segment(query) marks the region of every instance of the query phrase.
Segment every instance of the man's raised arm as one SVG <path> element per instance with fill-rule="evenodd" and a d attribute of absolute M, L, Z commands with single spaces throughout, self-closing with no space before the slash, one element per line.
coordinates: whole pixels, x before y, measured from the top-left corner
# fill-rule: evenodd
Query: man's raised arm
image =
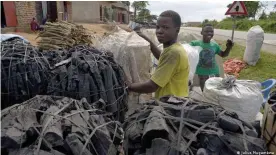
<path fill-rule="evenodd" d="M 150 45 L 152 53 L 157 60 L 159 60 L 159 58 L 161 54 L 161 52 L 155 44 L 146 36 L 139 30 L 141 29 L 137 29 L 135 30 L 138 35 L 143 38 L 150 43 Z"/>

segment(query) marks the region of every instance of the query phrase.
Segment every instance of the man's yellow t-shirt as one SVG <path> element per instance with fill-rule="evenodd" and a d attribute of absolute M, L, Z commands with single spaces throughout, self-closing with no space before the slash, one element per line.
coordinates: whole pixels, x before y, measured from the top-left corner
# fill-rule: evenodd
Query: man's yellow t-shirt
<path fill-rule="evenodd" d="M 180 97 L 187 97 L 189 92 L 188 85 L 189 66 L 187 53 L 186 52 L 182 45 L 178 43 L 176 43 L 164 49 L 164 52 L 160 55 L 159 62 L 158 66 L 156 70 L 153 74 L 151 78 L 151 80 L 159 86 L 158 90 L 155 93 L 155 98 L 158 99 L 161 97 L 168 95 L 172 95 Z"/>

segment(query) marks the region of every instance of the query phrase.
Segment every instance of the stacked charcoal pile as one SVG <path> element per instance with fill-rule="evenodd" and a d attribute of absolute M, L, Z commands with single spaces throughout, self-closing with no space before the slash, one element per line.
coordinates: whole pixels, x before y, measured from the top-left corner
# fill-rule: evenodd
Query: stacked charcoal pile
<path fill-rule="evenodd" d="M 148 102 L 141 110 L 138 110 L 128 117 L 124 125 L 125 133 L 124 147 L 125 149 L 126 155 L 140 155 L 144 154 L 149 155 L 175 155 L 179 154 L 194 155 L 236 155 L 237 151 L 246 152 L 266 152 L 266 149 L 264 141 L 258 137 L 260 136 L 254 127 L 249 123 L 241 121 L 235 113 L 229 112 L 218 106 L 211 105 L 204 103 L 204 104 L 194 101 L 188 99 L 171 97 L 164 97 L 159 101 Z"/>
<path fill-rule="evenodd" d="M 38 38 L 40 37 L 41 38 L 39 42 L 38 43 L 39 48 L 44 50 L 59 49 L 67 49 L 73 47 L 73 46 L 82 44 L 83 45 L 92 45 L 92 35 L 88 34 L 86 30 L 83 26 L 70 23 L 63 21 L 58 21 L 60 22 L 53 23 L 47 22 L 44 27 L 44 30 L 39 33 Z"/>
<path fill-rule="evenodd" d="M 75 46 L 69 50 L 59 49 L 47 50 L 47 52 L 41 52 L 36 48 L 20 39 L 11 40 L 2 42 L 1 47 L 1 72 L 2 76 L 1 83 L 2 108 L 4 108 L 27 100 L 38 94 L 43 95 L 51 95 L 71 97 L 77 99 L 85 98 L 92 104 L 102 98 L 102 106 L 98 107 L 113 113 L 116 119 L 124 120 L 124 113 L 127 109 L 127 95 L 125 89 L 125 85 L 124 72 L 118 64 L 114 62 L 112 54 L 98 50 L 92 47 L 83 45 Z"/>
<path fill-rule="evenodd" d="M 117 155 L 119 148 L 118 149 L 123 137 L 123 132 L 119 122 L 115 121 L 111 121 L 107 116 L 111 114 L 109 114 L 97 109 L 89 104 L 86 99 L 76 100 L 69 98 L 56 97 L 52 96 L 37 96 L 21 104 L 17 104 L 1 111 L 1 154 L 10 155 L 24 155 L 28 154 L 53 155 Z"/>
<path fill-rule="evenodd" d="M 114 114 L 116 120 L 124 121 L 124 114 L 127 110 L 127 94 L 125 90 L 125 84 L 124 73 L 122 69 L 118 64 L 114 62 L 112 54 L 107 52 L 100 51 L 92 47 L 86 46 L 75 46 L 69 50 L 65 56 L 63 56 L 62 60 L 59 64 L 59 66 L 52 70 L 53 75 L 52 76 L 53 78 L 49 81 L 47 94 L 58 96 L 63 96 L 70 97 L 76 99 L 86 98 L 88 102 L 92 104 L 100 99 L 102 100 L 102 106 L 97 108 L 105 110 Z"/>
<path fill-rule="evenodd" d="M 47 60 L 50 66 L 50 70 L 51 69 L 55 68 L 56 65 L 60 65 L 59 64 L 62 60 L 65 55 L 66 55 L 67 51 L 68 50 L 60 49 L 59 50 L 57 49 L 53 50 L 47 50 L 47 52 L 43 52 L 43 55 Z"/>
<path fill-rule="evenodd" d="M 46 59 L 35 47 L 30 44 L 19 38 L 13 38 L 13 39 L 1 42 L 1 104 L 2 108 L 4 108 L 13 105 L 13 104 L 22 102 L 38 94 L 42 94 L 46 93 L 47 87 L 47 81 L 49 77 L 49 73 L 48 71 L 49 65 Z"/>

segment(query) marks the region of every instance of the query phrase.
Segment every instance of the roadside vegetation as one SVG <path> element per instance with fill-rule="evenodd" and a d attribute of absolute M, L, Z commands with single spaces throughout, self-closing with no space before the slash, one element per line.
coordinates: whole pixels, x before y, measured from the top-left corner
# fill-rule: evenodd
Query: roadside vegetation
<path fill-rule="evenodd" d="M 256 26 L 257 25 L 261 26 L 265 33 L 276 33 L 276 12 L 275 14 L 275 20 L 266 19 L 264 20 L 256 20 L 242 19 L 238 19 L 236 22 L 236 30 L 244 31 L 248 31 L 252 26 Z M 232 30 L 233 22 L 232 18 L 227 18 L 219 22 L 215 21 L 208 21 L 206 22 L 213 24 L 215 28 L 220 29 Z"/>
<path fill-rule="evenodd" d="M 261 82 L 271 78 L 275 78 L 276 76 L 276 71 L 275 73 L 276 67 L 275 63 L 276 61 L 276 55 L 267 52 L 261 51 L 260 59 L 259 60 L 256 66 L 248 66 L 239 73 L 239 79 L 243 79 L 254 80 Z M 223 60 L 225 61 L 231 58 L 237 58 L 241 60 L 243 60 L 243 56 L 245 51 L 245 47 L 237 44 L 235 44 L 228 57 L 224 58 Z M 225 49 L 225 42 L 223 41 L 217 41 L 222 48 L 223 49 Z"/>
<path fill-rule="evenodd" d="M 262 27 L 266 34 L 267 33 L 276 33 L 276 3 L 274 7 L 274 8 L 275 9 L 268 13 L 266 13 L 267 7 L 267 3 L 269 2 L 253 1 L 247 1 L 245 2 L 244 2 L 248 12 L 248 16 L 240 16 L 236 17 L 236 29 L 239 30 L 243 31 L 247 31 L 253 26 L 254 26 L 258 25 Z M 215 20 L 211 20 L 205 19 L 200 26 L 201 26 L 207 23 L 211 23 L 215 28 L 220 29 L 224 29 L 231 30 L 233 25 L 233 19 L 232 17 L 228 17 L 219 22 Z M 230 4 L 227 6 L 229 7 L 232 5 Z"/>

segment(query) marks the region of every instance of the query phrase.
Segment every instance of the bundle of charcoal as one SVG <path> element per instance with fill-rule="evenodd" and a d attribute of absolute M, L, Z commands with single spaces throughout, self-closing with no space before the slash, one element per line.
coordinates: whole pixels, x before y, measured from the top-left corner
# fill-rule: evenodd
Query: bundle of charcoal
<path fill-rule="evenodd" d="M 62 62 L 59 63 L 59 67 L 58 67 L 51 72 L 54 74 L 48 85 L 48 89 L 47 94 L 58 96 L 63 96 L 70 97 L 76 99 L 86 98 L 88 102 L 92 104 L 102 98 L 103 103 L 101 107 L 97 107 L 104 110 L 105 110 L 114 114 L 116 120 L 124 121 L 124 114 L 127 110 L 127 94 L 125 88 L 125 79 L 124 73 L 122 69 L 118 64 L 114 62 L 112 53 L 108 52 L 100 51 L 92 47 L 79 45 L 72 48 L 68 51 L 66 56 L 64 56 Z"/>
<path fill-rule="evenodd" d="M 1 154 L 9 155 L 38 154 L 49 155 L 53 154 L 58 155 L 115 155 L 117 154 L 123 138 L 123 131 L 119 122 L 111 120 L 107 117 L 109 114 L 93 107 L 85 99 L 77 100 L 65 97 L 45 96 L 37 96 L 20 104 L 16 104 L 1 111 Z"/>
<path fill-rule="evenodd" d="M 127 119 L 124 125 L 125 135 L 124 148 L 127 155 L 137 155 L 141 154 L 152 155 L 174 155 L 179 154 L 194 155 L 235 155 L 239 152 L 266 152 L 265 142 L 261 139 L 256 130 L 250 123 L 240 120 L 237 114 L 225 110 L 221 107 L 191 100 L 190 99 L 171 97 L 164 97 L 157 101 L 152 101 L 147 104 L 140 110 L 138 110 L 131 115 Z"/>
<path fill-rule="evenodd" d="M 56 65 L 60 63 L 64 58 L 64 57 L 68 56 L 66 54 L 68 51 L 64 49 L 52 49 L 54 50 L 49 50 L 42 52 L 43 56 L 46 58 L 50 66 L 50 69 L 52 69 L 56 67 Z"/>
<path fill-rule="evenodd" d="M 42 54 L 37 49 L 37 48 L 19 38 L 5 41 L 1 43 L 1 88 L 2 89 L 1 94 L 1 104 L 2 108 L 10 106 L 13 104 L 22 102 L 33 97 L 38 94 L 42 94 L 46 93 L 47 89 L 47 83 L 49 76 L 48 70 L 49 66 L 48 62 Z"/>
<path fill-rule="evenodd" d="M 38 43 L 39 48 L 42 49 L 46 50 L 57 49 L 67 49 L 73 47 L 73 46 L 82 44 L 83 45 L 91 45 L 92 43 L 92 37 L 86 30 L 82 25 L 78 25 L 71 23 L 70 23 L 63 21 L 59 21 L 54 23 L 47 22 L 44 26 L 44 30 L 39 33 L 38 38 L 40 37 L 41 38 L 39 42 Z"/>

